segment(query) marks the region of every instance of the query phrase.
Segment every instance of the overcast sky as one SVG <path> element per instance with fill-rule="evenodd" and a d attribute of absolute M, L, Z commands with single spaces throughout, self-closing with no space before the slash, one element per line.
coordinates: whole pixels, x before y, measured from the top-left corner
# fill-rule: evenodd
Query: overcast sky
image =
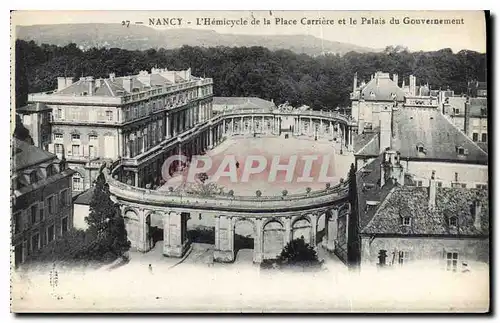
<path fill-rule="evenodd" d="M 182 26 L 155 26 L 155 28 L 171 29 L 176 28 L 198 28 L 216 31 L 220 33 L 263 35 L 284 34 L 301 34 L 312 35 L 320 38 L 374 48 L 384 48 L 389 45 L 402 45 L 413 51 L 420 50 L 435 50 L 445 48 L 450 48 L 455 52 L 464 49 L 486 52 L 486 29 L 483 11 L 271 11 L 137 11 L 17 11 L 13 13 L 12 24 L 25 25 L 71 23 L 121 23 L 124 19 L 132 22 L 141 21 L 147 26 L 150 18 L 182 18 Z M 262 22 L 260 26 L 213 26 L 197 25 L 197 18 L 237 19 L 242 18 L 250 21 L 254 17 Z M 464 23 L 452 25 L 426 25 L 404 24 L 405 17 L 415 20 L 430 19 L 454 19 Z M 333 25 L 301 25 L 300 20 L 304 17 L 311 20 L 321 18 L 335 21 Z M 297 20 L 297 25 L 276 24 L 276 17 L 285 20 Z M 347 24 L 350 18 L 357 20 L 357 25 L 342 25 L 337 22 L 344 17 Z M 380 24 L 361 24 L 363 18 L 372 21 L 377 20 Z M 390 24 L 392 17 L 399 19 L 400 25 Z M 270 19 L 271 24 L 266 26 L 262 25 L 263 18 Z M 383 19 L 386 24 L 381 24 Z"/>

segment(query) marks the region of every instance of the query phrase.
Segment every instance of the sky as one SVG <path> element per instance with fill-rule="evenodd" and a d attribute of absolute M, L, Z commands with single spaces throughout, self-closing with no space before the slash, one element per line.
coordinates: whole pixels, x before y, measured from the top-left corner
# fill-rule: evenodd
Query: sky
<path fill-rule="evenodd" d="M 413 51 L 449 48 L 456 52 L 462 49 L 468 49 L 482 52 L 486 52 L 486 27 L 483 11 L 41 11 L 15 11 L 12 15 L 12 25 L 27 25 L 73 23 L 120 23 L 126 19 L 133 23 L 141 20 L 147 27 L 150 18 L 172 21 L 178 23 L 178 18 L 182 19 L 181 25 L 168 25 L 154 26 L 154 28 L 164 29 L 197 28 L 216 31 L 220 33 L 261 35 L 290 34 L 312 35 L 320 38 L 374 48 L 384 48 L 390 45 L 402 45 Z M 246 20 L 250 23 L 253 18 L 260 21 L 260 25 L 230 26 L 197 25 L 197 18 L 240 19 Z M 405 24 L 405 17 L 414 21 L 421 21 L 427 19 L 454 19 L 462 24 L 435 25 Z M 301 18 L 331 20 L 334 24 L 322 25 L 301 25 Z M 400 24 L 391 24 L 391 18 L 399 19 Z M 269 25 L 262 25 L 264 17 L 270 21 Z M 338 24 L 341 19 L 345 19 L 346 24 Z M 354 20 L 358 21 L 356 25 L 348 23 Z M 282 18 L 280 23 L 275 22 L 277 18 Z M 285 20 L 292 23 L 285 25 Z"/>

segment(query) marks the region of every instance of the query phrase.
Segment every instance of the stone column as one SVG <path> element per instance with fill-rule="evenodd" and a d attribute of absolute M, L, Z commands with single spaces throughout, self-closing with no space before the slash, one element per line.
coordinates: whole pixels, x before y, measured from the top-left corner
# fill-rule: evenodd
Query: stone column
<path fill-rule="evenodd" d="M 218 231 L 216 227 L 216 246 L 214 252 L 214 261 L 221 262 L 230 262 L 234 261 L 234 235 L 232 225 L 232 219 L 227 216 L 221 215 L 219 221 L 219 225 Z"/>
<path fill-rule="evenodd" d="M 223 133 L 226 133 L 226 119 L 223 119 L 222 125 L 223 127 Z"/>
<path fill-rule="evenodd" d="M 234 118 L 231 118 L 231 135 L 235 134 L 234 133 Z"/>
<path fill-rule="evenodd" d="M 134 177 L 135 175 L 134 180 L 135 180 L 134 185 L 137 186 L 138 186 L 139 177 L 138 175 L 138 171 L 136 170 L 134 170 Z"/>
<path fill-rule="evenodd" d="M 327 218 L 327 250 L 332 251 L 332 253 L 335 249 L 337 239 L 338 221 L 338 210 L 339 209 L 335 208 L 330 210 L 330 213 Z"/>
<path fill-rule="evenodd" d="M 211 126 L 209 129 L 209 148 L 212 148 L 213 146 L 213 132 L 214 130 Z"/>
<path fill-rule="evenodd" d="M 173 257 L 182 257 L 184 253 L 189 245 L 187 240 L 182 242 L 182 239 L 185 234 L 185 225 L 182 224 L 182 214 L 178 212 L 170 212 L 165 214 L 163 218 L 164 232 L 164 239 L 163 252 L 164 256 Z"/>
<path fill-rule="evenodd" d="M 244 117 L 241 117 L 240 124 L 240 134 L 243 134 L 244 132 Z"/>
<path fill-rule="evenodd" d="M 253 262 L 256 263 L 261 263 L 263 259 L 263 227 L 262 218 L 259 218 L 255 220 L 256 226 L 256 236 L 254 242 L 254 247 Z"/>
<path fill-rule="evenodd" d="M 349 125 L 348 130 L 348 134 L 349 142 L 348 149 L 349 151 L 353 151 L 353 146 L 352 133 L 352 129 Z"/>
<path fill-rule="evenodd" d="M 130 140 L 130 136 L 129 134 L 125 134 L 125 139 L 124 139 L 126 151 L 125 153 L 126 157 L 130 158 L 131 157 Z"/>
<path fill-rule="evenodd" d="M 310 218 L 311 218 L 311 241 L 313 244 L 313 246 L 316 250 L 317 246 L 316 239 L 317 232 L 317 223 L 318 215 L 316 214 L 311 214 Z"/>
<path fill-rule="evenodd" d="M 215 250 L 218 250 L 220 247 L 219 241 L 220 223 L 220 217 L 219 215 L 215 215 L 215 247 L 214 245 Z"/>
<path fill-rule="evenodd" d="M 331 121 L 330 120 L 329 126 L 331 138 L 333 139 L 334 137 L 333 125 Z"/>
<path fill-rule="evenodd" d="M 287 217 L 284 219 L 285 229 L 284 246 L 286 246 L 292 239 L 291 221 L 291 217 Z"/>

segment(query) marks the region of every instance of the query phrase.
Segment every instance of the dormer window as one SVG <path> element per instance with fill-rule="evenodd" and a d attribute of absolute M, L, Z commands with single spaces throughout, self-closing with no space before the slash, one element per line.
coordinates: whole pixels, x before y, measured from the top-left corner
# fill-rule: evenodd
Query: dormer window
<path fill-rule="evenodd" d="M 456 149 L 457 154 L 460 155 L 466 155 L 468 154 L 468 150 L 461 146 L 457 146 Z"/>
<path fill-rule="evenodd" d="M 30 184 L 33 184 L 37 182 L 38 181 L 38 177 L 36 171 L 32 171 L 30 174 Z"/>
<path fill-rule="evenodd" d="M 370 93 L 370 97 L 375 97 L 375 94 L 372 90 Z"/>
<path fill-rule="evenodd" d="M 452 216 L 448 218 L 448 225 L 451 227 L 456 227 L 458 224 L 458 220 L 457 216 Z"/>
<path fill-rule="evenodd" d="M 406 226 L 410 226 L 411 224 L 411 218 L 407 216 L 406 217 L 402 217 L 401 220 L 401 225 Z"/>
<path fill-rule="evenodd" d="M 420 154 L 425 154 L 426 152 L 426 150 L 423 144 L 417 144 L 416 149 L 417 147 L 417 152 Z"/>

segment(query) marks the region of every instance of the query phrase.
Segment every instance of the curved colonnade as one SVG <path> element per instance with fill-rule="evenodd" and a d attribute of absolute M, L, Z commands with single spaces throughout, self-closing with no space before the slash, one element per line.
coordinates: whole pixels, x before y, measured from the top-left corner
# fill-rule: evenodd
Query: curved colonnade
<path fill-rule="evenodd" d="M 309 111 L 299 113 L 289 112 L 236 111 L 223 113 L 186 131 L 175 138 L 167 139 L 149 151 L 147 156 L 139 156 L 133 160 L 122 158 L 103 170 L 113 198 L 120 206 L 125 220 L 129 239 L 136 250 L 146 252 L 154 246 L 152 231 L 156 228 L 163 230 L 163 255 L 173 257 L 182 257 L 190 245 L 187 233 L 187 222 L 191 216 L 207 216 L 215 218 L 214 261 L 230 262 L 235 260 L 235 228 L 244 222 L 252 226 L 254 242 L 253 261 L 258 263 L 265 259 L 275 258 L 290 240 L 301 237 L 316 247 L 320 242 L 329 250 L 335 252 L 345 260 L 347 226 L 350 209 L 348 198 L 348 183 L 344 182 L 318 191 L 284 196 L 269 196 L 251 197 L 216 194 L 207 196 L 202 196 L 186 193 L 155 190 L 160 184 L 161 165 L 170 155 L 183 153 L 189 159 L 192 155 L 200 154 L 221 142 L 228 136 L 249 135 L 268 135 L 277 136 L 286 133 L 293 136 L 314 136 L 315 140 L 330 140 L 347 151 L 352 148 L 351 120 L 340 114 Z M 285 129 L 282 124 L 285 118 L 290 125 Z M 141 169 L 146 169 L 140 178 Z"/>

